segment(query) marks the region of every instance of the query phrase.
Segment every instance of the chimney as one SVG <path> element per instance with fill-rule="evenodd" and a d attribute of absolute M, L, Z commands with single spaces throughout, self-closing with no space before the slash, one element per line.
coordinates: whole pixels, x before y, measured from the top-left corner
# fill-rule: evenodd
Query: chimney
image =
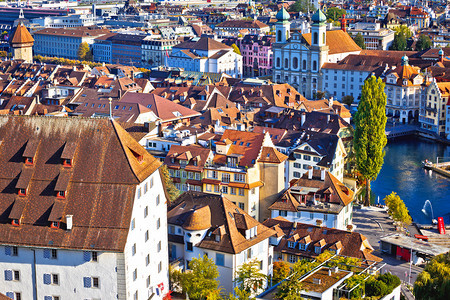
<path fill-rule="evenodd" d="M 294 222 L 293 227 L 293 229 L 296 229 L 298 224 L 297 222 Z"/>
<path fill-rule="evenodd" d="M 331 276 L 332 275 L 332 271 L 330 267 L 328 270 L 328 276 Z"/>
<path fill-rule="evenodd" d="M 131 70 L 131 78 L 134 82 L 134 70 Z"/>
<path fill-rule="evenodd" d="M 341 30 L 345 32 L 346 32 L 346 24 L 345 13 L 342 17 L 341 22 Z"/>
<path fill-rule="evenodd" d="M 331 109 L 333 106 L 333 101 L 334 101 L 333 97 L 330 97 L 328 101 L 328 104 Z"/>
<path fill-rule="evenodd" d="M 306 120 L 306 114 L 307 113 L 303 112 L 301 114 L 301 125 L 302 127 L 305 122 Z"/>
<path fill-rule="evenodd" d="M 323 168 L 321 171 L 321 181 L 324 181 L 325 179 L 325 172 L 326 172 Z"/>
<path fill-rule="evenodd" d="M 73 223 L 73 215 L 66 215 L 66 229 L 70 231 L 71 229 L 72 231 Z"/>
<path fill-rule="evenodd" d="M 439 55 L 439 62 L 443 63 L 444 61 L 444 52 L 441 48 L 438 53 Z"/>
<path fill-rule="evenodd" d="M 328 114 L 327 117 L 327 124 L 330 123 L 330 114 Z"/>
<path fill-rule="evenodd" d="M 311 180 L 312 180 L 313 176 L 313 170 L 311 167 L 308 171 L 308 179 Z"/>
<path fill-rule="evenodd" d="M 73 71 L 77 71 L 77 68 L 74 64 L 73 69 Z"/>

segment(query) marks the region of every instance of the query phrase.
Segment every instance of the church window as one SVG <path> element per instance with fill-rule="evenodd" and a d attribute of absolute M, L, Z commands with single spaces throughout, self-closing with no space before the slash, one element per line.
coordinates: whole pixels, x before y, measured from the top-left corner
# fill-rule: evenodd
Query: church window
<path fill-rule="evenodd" d="M 326 40 L 326 35 L 324 31 L 323 36 L 323 42 L 325 45 L 326 41 L 325 38 Z"/>
<path fill-rule="evenodd" d="M 289 66 L 289 62 L 288 58 L 285 58 L 285 66 L 283 67 L 288 68 Z"/>
<path fill-rule="evenodd" d="M 314 32 L 313 37 L 313 44 L 318 44 L 318 33 L 316 32 Z"/>
<path fill-rule="evenodd" d="M 298 68 L 298 59 L 299 58 L 295 57 L 293 59 L 293 68 L 296 69 Z"/>
<path fill-rule="evenodd" d="M 317 70 L 317 61 L 313 61 L 313 69 L 314 71 Z"/>
<path fill-rule="evenodd" d="M 281 30 L 278 30 L 277 38 L 277 42 L 281 42 L 281 34 L 282 36 Z"/>
<path fill-rule="evenodd" d="M 303 69 L 306 69 L 306 60 L 303 60 Z"/>
<path fill-rule="evenodd" d="M 277 67 L 280 67 L 281 65 L 281 60 L 278 56 L 277 58 Z"/>

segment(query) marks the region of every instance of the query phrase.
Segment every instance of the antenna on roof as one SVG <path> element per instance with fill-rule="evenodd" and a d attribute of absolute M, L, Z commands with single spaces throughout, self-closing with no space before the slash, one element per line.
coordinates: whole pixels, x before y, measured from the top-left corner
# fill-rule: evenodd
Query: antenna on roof
<path fill-rule="evenodd" d="M 112 111 L 112 98 L 110 97 L 108 98 L 109 104 L 109 116 L 110 120 L 113 120 Z"/>

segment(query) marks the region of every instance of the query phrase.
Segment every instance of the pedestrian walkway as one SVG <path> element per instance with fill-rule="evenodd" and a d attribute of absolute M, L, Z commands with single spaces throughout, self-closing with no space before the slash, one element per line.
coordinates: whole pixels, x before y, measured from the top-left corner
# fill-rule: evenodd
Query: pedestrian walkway
<path fill-rule="evenodd" d="M 405 297 L 405 299 L 410 300 L 414 300 L 415 298 L 411 291 L 405 286 L 406 285 L 402 283 L 401 288 L 401 292 Z"/>

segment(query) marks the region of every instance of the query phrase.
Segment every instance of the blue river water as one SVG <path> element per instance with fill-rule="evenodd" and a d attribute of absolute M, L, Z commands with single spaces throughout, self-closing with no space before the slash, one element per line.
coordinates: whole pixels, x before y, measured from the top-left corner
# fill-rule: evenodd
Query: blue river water
<path fill-rule="evenodd" d="M 441 144 L 426 140 L 410 137 L 389 141 L 385 149 L 386 153 L 382 169 L 376 180 L 371 185 L 372 189 L 376 196 L 380 198 L 380 203 L 384 203 L 383 198 L 394 190 L 405 203 L 414 222 L 421 224 L 431 224 L 432 216 L 430 205 L 425 206 L 426 215 L 422 211 L 426 200 L 430 201 L 434 214 L 434 218 L 443 217 L 446 224 L 450 224 L 450 179 L 435 173 L 431 173 L 422 168 L 421 162 L 426 159 L 436 163 L 436 157 L 446 157 L 445 161 L 450 161 L 450 146 L 446 146 Z"/>

